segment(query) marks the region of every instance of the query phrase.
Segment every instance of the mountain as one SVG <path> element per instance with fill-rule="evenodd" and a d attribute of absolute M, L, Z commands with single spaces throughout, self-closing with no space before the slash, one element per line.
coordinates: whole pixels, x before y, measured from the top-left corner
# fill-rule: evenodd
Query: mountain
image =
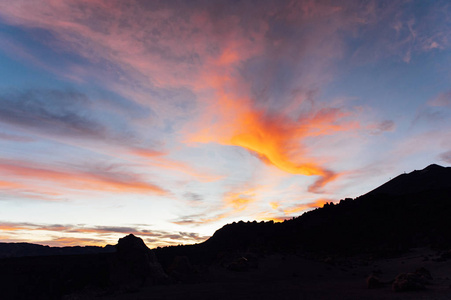
<path fill-rule="evenodd" d="M 113 245 L 108 245 L 104 247 L 92 246 L 84 246 L 62 247 L 52 247 L 40 245 L 29 243 L 0 243 L 0 258 L 18 257 L 35 256 L 42 256 L 65 255 L 77 255 L 86 254 L 109 253 L 116 251 Z"/>
<path fill-rule="evenodd" d="M 379 194 L 384 195 L 399 195 L 412 194 L 430 191 L 442 190 L 451 188 L 451 167 L 445 167 L 434 164 L 432 164 L 422 170 L 416 170 L 406 174 L 402 174 L 375 189 L 368 193 L 367 195 L 374 195 Z"/>
<path fill-rule="evenodd" d="M 427 246 L 442 247 L 451 247 L 451 175 L 451 168 L 435 165 L 431 165 L 422 170 L 400 175 L 368 193 L 355 199 L 348 198 L 335 203 L 329 203 L 320 208 L 307 212 L 300 216 L 282 223 L 266 222 L 242 222 L 228 224 L 215 232 L 213 236 L 202 244 L 187 246 L 157 249 L 157 255 L 162 261 L 163 265 L 167 266 L 175 255 L 188 255 L 196 262 L 208 260 L 214 261 L 220 253 L 225 251 L 278 252 L 282 251 L 295 252 L 326 253 L 348 255 L 359 253 L 372 253 L 376 255 L 383 255 L 407 250 L 412 247 Z"/>

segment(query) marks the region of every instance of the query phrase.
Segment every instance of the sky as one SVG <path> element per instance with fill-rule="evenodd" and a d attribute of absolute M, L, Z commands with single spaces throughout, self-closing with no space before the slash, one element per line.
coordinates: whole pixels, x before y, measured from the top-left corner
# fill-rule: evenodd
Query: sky
<path fill-rule="evenodd" d="M 423 168 L 430 164 L 451 165 L 451 2 L 445 1 L 224 1 L 14 0 L 0 0 L 0 242 L 27 242 L 56 246 L 115 244 L 120 237 L 130 233 L 140 236 L 151 247 L 202 242 L 225 224 L 238 221 L 284 221 L 329 202 L 362 195 L 401 173 Z"/>

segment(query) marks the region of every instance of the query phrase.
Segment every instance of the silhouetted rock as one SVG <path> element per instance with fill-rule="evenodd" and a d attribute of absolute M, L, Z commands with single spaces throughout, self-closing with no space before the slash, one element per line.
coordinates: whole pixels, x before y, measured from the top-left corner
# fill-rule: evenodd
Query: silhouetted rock
<path fill-rule="evenodd" d="M 429 284 L 432 279 L 431 273 L 426 268 L 422 267 L 417 269 L 414 273 L 402 273 L 397 276 L 394 281 L 392 287 L 395 292 L 413 291 L 425 289 L 427 284 Z"/>
<path fill-rule="evenodd" d="M 380 280 L 379 278 L 372 274 L 367 278 L 366 283 L 367 281 L 367 287 L 370 289 L 379 288 L 383 286 L 383 284 Z"/>
<path fill-rule="evenodd" d="M 393 291 L 398 292 L 412 291 L 425 289 L 425 284 L 424 280 L 421 276 L 421 275 L 414 273 L 402 273 L 398 275 L 397 275 L 393 283 L 392 287 Z"/>
<path fill-rule="evenodd" d="M 133 289 L 146 285 L 151 285 L 164 282 L 168 277 L 157 260 L 154 253 L 145 245 L 142 239 L 131 234 L 123 238 L 119 239 L 117 246 L 116 244 L 117 252 L 115 258 L 112 262 L 110 277 L 113 284 L 125 286 L 126 288 Z"/>
<path fill-rule="evenodd" d="M 227 266 L 227 269 L 232 271 L 241 272 L 248 271 L 250 267 L 248 260 L 244 257 L 241 257 L 232 262 Z"/>
<path fill-rule="evenodd" d="M 423 267 L 419 267 L 421 268 L 416 269 L 415 273 L 422 277 L 427 285 L 433 278 L 429 270 Z"/>
<path fill-rule="evenodd" d="M 174 279 L 179 282 L 191 283 L 196 282 L 199 280 L 196 268 L 193 267 L 188 257 L 186 256 L 176 256 L 171 264 L 167 270 L 168 275 Z"/>
<path fill-rule="evenodd" d="M 171 274 L 175 272 L 185 274 L 192 273 L 194 270 L 192 266 L 188 257 L 184 256 L 176 256 L 173 262 L 169 268 L 167 272 Z"/>

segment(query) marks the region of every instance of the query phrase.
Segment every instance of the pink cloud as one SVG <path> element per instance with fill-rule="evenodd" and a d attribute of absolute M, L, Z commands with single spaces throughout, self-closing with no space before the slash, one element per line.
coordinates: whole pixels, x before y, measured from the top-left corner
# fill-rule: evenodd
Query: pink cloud
<path fill-rule="evenodd" d="M 57 170 L 38 165 L 34 163 L 6 160 L 0 160 L 0 170 L 3 176 L 7 175 L 11 178 L 16 178 L 23 185 L 28 185 L 24 182 L 31 180 L 36 183 L 29 185 L 36 187 L 38 182 L 47 183 L 51 182 L 57 186 L 62 187 L 81 190 L 100 191 L 130 193 L 148 193 L 162 195 L 168 195 L 167 191 L 156 185 L 145 181 L 135 174 L 129 173 L 110 172 L 109 170 Z M 41 188 L 45 192 L 45 186 Z"/>
<path fill-rule="evenodd" d="M 432 106 L 442 107 L 451 106 L 451 90 L 448 90 L 448 91 L 438 94 L 437 96 L 429 101 L 429 104 Z"/>

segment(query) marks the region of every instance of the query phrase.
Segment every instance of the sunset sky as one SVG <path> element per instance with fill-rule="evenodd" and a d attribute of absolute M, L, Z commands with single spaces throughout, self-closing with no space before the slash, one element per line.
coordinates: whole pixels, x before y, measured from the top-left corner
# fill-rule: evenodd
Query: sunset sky
<path fill-rule="evenodd" d="M 29 242 L 55 246 L 116 244 L 118 238 L 131 232 L 142 237 L 149 247 L 201 242 L 225 224 L 235 221 L 288 219 L 328 202 L 361 195 L 401 173 L 423 168 L 432 163 L 449 166 L 451 162 L 451 3 L 446 1 L 203 1 L 0 0 L 0 242 Z"/>

